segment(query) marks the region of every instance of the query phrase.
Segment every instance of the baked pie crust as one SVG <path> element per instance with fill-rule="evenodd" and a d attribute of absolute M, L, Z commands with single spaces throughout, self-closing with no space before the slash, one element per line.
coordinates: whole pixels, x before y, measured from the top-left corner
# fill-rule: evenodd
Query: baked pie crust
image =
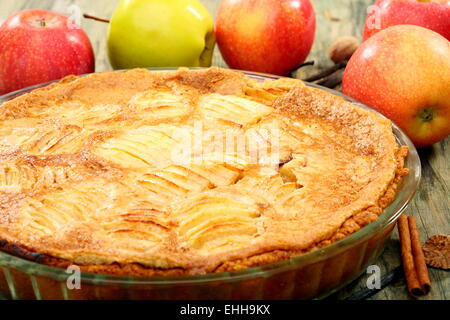
<path fill-rule="evenodd" d="M 72 77 L 4 103 L 0 108 L 0 249 L 37 262 L 60 267 L 76 264 L 88 272 L 133 275 L 184 275 L 237 270 L 277 261 L 317 249 L 343 238 L 375 220 L 394 199 L 398 182 L 409 171 L 403 167 L 407 149 L 396 144 L 390 121 L 324 91 L 305 86 L 301 81 L 290 79 L 255 81 L 242 74 L 217 68 L 199 71 L 184 69 L 168 73 L 154 73 L 140 69 L 124 72 L 108 72 L 81 77 Z M 220 148 L 229 133 L 233 140 L 245 141 L 243 148 Z"/>

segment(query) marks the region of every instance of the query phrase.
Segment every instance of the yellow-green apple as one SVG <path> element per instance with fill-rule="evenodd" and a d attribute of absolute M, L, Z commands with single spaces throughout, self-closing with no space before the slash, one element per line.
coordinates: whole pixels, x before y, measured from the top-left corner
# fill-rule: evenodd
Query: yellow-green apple
<path fill-rule="evenodd" d="M 310 51 L 314 40 L 316 26 L 315 13 L 309 0 L 223 0 L 218 11 L 215 28 L 218 45 L 224 59 L 231 68 L 269 73 L 281 75 L 286 75 L 304 62 Z"/>
<path fill-rule="evenodd" d="M 138 67 L 176 67 L 180 66 L 195 67 L 207 67 L 211 65 L 215 43 L 213 19 L 204 6 L 197 0 L 121 0 L 116 9 L 110 22 L 108 36 L 108 53 L 111 65 L 115 69 L 124 69 Z"/>
<path fill-rule="evenodd" d="M 450 0 L 377 0 L 371 9 L 366 20 L 363 38 L 366 40 L 376 33 L 390 26 L 405 24 L 421 26 L 432 30 L 439 33 L 450 41 Z"/>
<path fill-rule="evenodd" d="M 392 120 L 407 133 L 418 148 L 434 144 L 450 134 L 450 42 L 438 33 L 421 27 L 409 25 L 399 25 L 385 29 L 364 42 L 352 56 L 345 71 L 343 81 L 343 89 L 344 93 L 378 110 Z"/>
<path fill-rule="evenodd" d="M 33 85 L 58 79 L 71 74 L 77 75 L 95 72 L 95 60 L 91 44 L 85 32 L 69 18 L 53 12 L 42 10 L 26 10 L 13 15 L 0 26 L 0 95 L 16 90 Z"/>

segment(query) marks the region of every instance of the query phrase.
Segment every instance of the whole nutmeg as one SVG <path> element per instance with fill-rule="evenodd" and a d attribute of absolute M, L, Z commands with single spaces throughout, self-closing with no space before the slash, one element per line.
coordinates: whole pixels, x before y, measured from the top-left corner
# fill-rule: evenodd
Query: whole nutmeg
<path fill-rule="evenodd" d="M 344 37 L 340 37 L 329 47 L 328 54 L 332 61 L 336 63 L 341 62 L 345 60 L 349 60 L 350 58 L 360 45 L 359 41 L 355 37 L 349 36 Z"/>

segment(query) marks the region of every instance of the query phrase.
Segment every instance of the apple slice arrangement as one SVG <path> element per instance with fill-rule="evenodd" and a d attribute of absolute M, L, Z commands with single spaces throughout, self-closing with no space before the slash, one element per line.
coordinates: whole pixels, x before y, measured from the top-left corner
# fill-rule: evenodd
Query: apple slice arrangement
<path fill-rule="evenodd" d="M 84 16 L 109 23 L 108 40 L 108 53 L 111 65 L 115 69 L 142 67 L 210 66 L 216 39 L 223 58 L 231 68 L 289 76 L 293 70 L 312 62 L 304 63 L 313 45 L 316 28 L 315 14 L 310 0 L 222 0 L 214 25 L 212 17 L 199 0 L 120 0 L 111 20 L 96 18 L 88 15 Z M 445 138 L 450 132 L 450 0 L 376 0 L 367 18 L 362 45 L 355 38 L 345 37 L 338 39 L 329 50 L 330 57 L 336 65 L 304 80 L 311 81 L 333 88 L 342 82 L 344 93 L 380 111 L 400 126 L 418 147 L 428 146 Z M 94 72 L 94 54 L 88 38 L 81 28 L 68 18 L 58 14 L 41 10 L 30 10 L 15 14 L 0 25 L 0 95 L 32 85 L 58 79 L 71 74 L 77 75 Z M 149 19 L 146 12 L 159 12 Z"/>

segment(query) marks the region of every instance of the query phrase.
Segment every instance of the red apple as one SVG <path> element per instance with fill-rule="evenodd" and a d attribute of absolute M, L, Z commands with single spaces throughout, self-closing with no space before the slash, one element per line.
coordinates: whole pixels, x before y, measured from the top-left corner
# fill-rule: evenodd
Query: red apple
<path fill-rule="evenodd" d="M 313 43 L 316 25 L 314 10 L 309 0 L 223 0 L 218 12 L 216 22 L 216 37 L 221 52 L 224 59 L 231 68 L 276 74 L 281 75 L 286 75 L 304 62 L 310 51 Z"/>
<path fill-rule="evenodd" d="M 376 33 L 390 26 L 403 24 L 407 24 L 421 26 L 432 30 L 439 33 L 450 41 L 450 0 L 376 0 L 374 9 L 370 11 L 366 21 L 363 39 L 367 39 Z"/>
<path fill-rule="evenodd" d="M 439 34 L 433 31 L 421 27 L 409 25 L 399 25 L 385 29 L 364 42 L 352 56 L 345 71 L 343 81 L 343 89 L 344 93 L 378 110 L 392 120 L 407 133 L 417 147 L 429 146 L 443 139 L 450 134 L 450 42 Z"/>
<path fill-rule="evenodd" d="M 71 74 L 77 75 L 96 71 L 94 56 L 90 41 L 84 31 L 72 21 L 66 17 L 52 12 L 41 10 L 26 10 L 13 15 L 0 26 L 0 95 L 16 90 L 33 85 L 58 79 Z"/>

